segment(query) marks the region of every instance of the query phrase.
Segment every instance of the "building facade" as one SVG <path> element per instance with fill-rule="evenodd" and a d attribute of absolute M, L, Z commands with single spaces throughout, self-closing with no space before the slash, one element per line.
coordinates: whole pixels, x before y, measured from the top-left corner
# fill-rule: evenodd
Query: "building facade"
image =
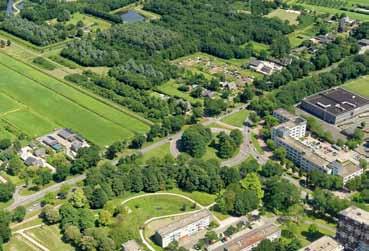
<path fill-rule="evenodd" d="M 250 251 L 254 248 L 258 246 L 261 241 L 268 239 L 271 241 L 275 240 L 281 237 L 281 232 L 280 228 L 273 224 L 266 224 L 250 231 L 248 230 L 244 233 L 237 237 L 228 241 L 222 245 L 217 245 L 211 246 L 206 249 L 209 251 Z"/>
<path fill-rule="evenodd" d="M 180 220 L 172 223 L 164 227 L 157 230 L 155 234 L 155 240 L 157 244 L 164 248 L 168 246 L 171 242 L 180 240 L 182 238 L 193 235 L 200 231 L 206 229 L 210 225 L 212 218 L 211 213 L 206 209 L 197 212 L 193 214 L 191 214 Z"/>
<path fill-rule="evenodd" d="M 344 210 L 339 213 L 339 220 L 337 230 L 336 239 L 344 246 L 345 250 L 350 251 L 369 251 L 369 212 L 368 212 L 356 207 L 352 206 Z"/>

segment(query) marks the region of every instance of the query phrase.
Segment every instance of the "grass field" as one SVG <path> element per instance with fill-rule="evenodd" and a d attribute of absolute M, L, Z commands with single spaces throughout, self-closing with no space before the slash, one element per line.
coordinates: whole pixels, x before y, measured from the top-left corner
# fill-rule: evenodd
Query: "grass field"
<path fill-rule="evenodd" d="M 10 241 L 4 245 L 4 251 L 38 251 L 38 249 L 34 247 L 30 244 L 27 243 L 25 239 L 18 235 L 14 236 Z"/>
<path fill-rule="evenodd" d="M 288 21 L 290 25 L 297 25 L 298 23 L 298 18 L 299 14 L 288 12 L 286 10 L 282 9 L 276 9 L 267 15 L 267 17 L 271 18 L 276 17 L 284 21 Z"/>
<path fill-rule="evenodd" d="M 132 137 L 135 132 L 145 132 L 149 127 L 143 122 L 108 105 L 101 102 L 96 99 L 81 92 L 10 57 L 0 53 L 0 90 L 8 96 L 27 107 L 27 109 L 42 118 L 39 123 L 42 126 L 47 124 L 43 121 L 49 121 L 48 126 L 53 128 L 55 124 L 60 127 L 68 127 L 78 132 L 92 142 L 101 146 L 105 146 L 117 140 Z M 28 126 L 27 121 L 24 121 L 23 127 Z M 15 122 L 22 123 L 21 119 Z M 37 134 L 39 132 L 34 132 L 33 135 Z M 28 116 L 23 114 L 24 118 Z M 33 120 L 35 122 L 37 127 L 37 121 Z M 28 119 L 32 120 L 29 115 Z"/>
<path fill-rule="evenodd" d="M 163 93 L 170 96 L 177 97 L 181 98 L 190 102 L 193 103 L 201 101 L 200 99 L 196 99 L 190 96 L 190 94 L 186 92 L 179 91 L 178 89 L 179 85 L 177 84 L 175 80 L 171 80 L 163 84 L 158 87 L 158 90 Z"/>
<path fill-rule="evenodd" d="M 129 202 L 125 204 L 129 209 L 130 213 L 124 216 L 122 220 L 118 221 L 111 229 L 116 233 L 114 237 L 119 239 L 116 240 L 118 243 L 122 242 L 122 238 L 129 235 L 133 239 L 139 240 L 139 229 L 143 224 L 147 220 L 154 217 L 163 216 L 183 212 L 182 208 L 185 204 L 186 211 L 195 210 L 191 209 L 192 203 L 184 199 L 178 197 L 165 195 L 156 195 L 158 196 L 145 197 L 136 199 Z"/>
<path fill-rule="evenodd" d="M 49 226 L 45 225 L 44 226 L 37 228 L 32 229 L 26 232 L 26 234 L 27 234 L 44 246 L 50 250 L 57 251 L 70 251 L 75 250 L 73 247 L 68 244 L 64 243 L 61 239 L 61 234 L 58 225 L 53 225 Z"/>
<path fill-rule="evenodd" d="M 358 94 L 364 96 L 369 97 L 369 75 L 368 75 L 349 82 L 344 85 L 345 88 Z"/>
<path fill-rule="evenodd" d="M 67 24 L 71 24 L 75 25 L 80 21 L 81 21 L 87 26 L 94 30 L 98 28 L 102 29 L 100 30 L 105 30 L 110 28 L 112 24 L 102 19 L 94 17 L 95 16 L 86 15 L 78 12 L 73 14 L 71 20 L 68 21 Z"/>
<path fill-rule="evenodd" d="M 177 188 L 176 188 L 167 192 L 171 192 L 184 195 L 192 199 L 200 204 L 204 206 L 207 206 L 215 202 L 215 200 L 217 196 L 213 194 L 209 194 L 204 192 L 200 192 L 196 191 L 192 192 L 186 192 L 181 190 Z"/>
<path fill-rule="evenodd" d="M 247 118 L 249 114 L 249 111 L 244 109 L 240 111 L 232 114 L 231 115 L 226 117 L 222 119 L 222 122 L 238 127 L 243 127 L 244 123 L 244 122 Z"/>
<path fill-rule="evenodd" d="M 143 161 L 147 162 L 146 161 L 151 159 L 152 158 L 162 158 L 166 156 L 166 155 L 170 155 L 170 143 L 167 143 L 162 145 L 161 146 L 154 149 L 150 151 L 143 155 Z"/>

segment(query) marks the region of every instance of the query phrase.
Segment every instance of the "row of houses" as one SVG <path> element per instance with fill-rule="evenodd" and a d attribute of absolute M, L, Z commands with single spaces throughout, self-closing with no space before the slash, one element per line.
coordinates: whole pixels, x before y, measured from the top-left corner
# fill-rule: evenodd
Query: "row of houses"
<path fill-rule="evenodd" d="M 283 109 L 274 110 L 274 116 L 282 123 L 272 128 L 272 139 L 277 145 L 286 149 L 287 157 L 302 169 L 307 172 L 318 170 L 328 174 L 341 176 L 344 183 L 362 174 L 363 170 L 359 166 L 356 153 L 352 151 L 347 151 L 339 150 L 327 142 L 322 142 L 315 139 L 306 134 L 307 121 L 303 118 L 292 114 Z"/>

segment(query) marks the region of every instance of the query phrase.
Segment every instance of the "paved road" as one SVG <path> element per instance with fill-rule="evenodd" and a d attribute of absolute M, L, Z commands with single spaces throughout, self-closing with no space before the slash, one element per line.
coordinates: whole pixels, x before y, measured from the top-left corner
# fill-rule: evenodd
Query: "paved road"
<path fill-rule="evenodd" d="M 60 188 L 62 185 L 66 184 L 71 185 L 75 184 L 80 181 L 84 180 L 86 176 L 84 174 L 82 175 L 76 176 L 63 182 L 55 184 L 39 191 L 33 194 L 27 196 L 23 196 L 19 194 L 22 188 L 23 187 L 17 187 L 15 192 L 13 196 L 14 202 L 6 209 L 11 210 L 12 210 L 19 206 L 24 206 L 28 204 L 30 204 L 44 197 L 47 193 L 52 192 L 57 192 Z"/>

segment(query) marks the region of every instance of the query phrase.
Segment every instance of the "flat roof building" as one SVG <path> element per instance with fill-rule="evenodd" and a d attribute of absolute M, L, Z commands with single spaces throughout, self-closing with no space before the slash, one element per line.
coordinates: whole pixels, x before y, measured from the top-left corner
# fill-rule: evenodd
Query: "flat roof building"
<path fill-rule="evenodd" d="M 313 242 L 309 245 L 299 250 L 300 251 L 343 251 L 344 249 L 344 247 L 338 242 L 332 238 L 328 236 L 324 236 Z"/>
<path fill-rule="evenodd" d="M 352 251 L 369 251 L 369 212 L 353 206 L 347 208 L 339 213 L 339 220 L 338 224 L 336 237 L 339 242 L 343 244 L 345 250 Z"/>
<path fill-rule="evenodd" d="M 300 105 L 302 109 L 327 122 L 332 124 L 336 124 L 354 118 L 360 114 L 369 111 L 369 99 L 363 97 L 342 88 L 332 88 L 332 89 L 321 92 L 308 97 L 303 100 Z"/>
<path fill-rule="evenodd" d="M 268 239 L 272 241 L 276 239 L 280 238 L 281 234 L 280 228 L 273 224 L 265 224 L 265 225 L 247 232 L 246 232 L 238 237 L 232 239 L 220 246 L 216 246 L 215 248 L 209 247 L 207 251 L 250 251 L 254 248 L 257 247 L 260 242 L 266 239 Z"/>
<path fill-rule="evenodd" d="M 195 213 L 190 214 L 181 219 L 176 221 L 157 230 L 155 234 L 155 240 L 160 246 L 164 248 L 168 246 L 171 242 L 176 241 L 182 238 L 193 235 L 200 231 L 206 229 L 210 225 L 212 218 L 211 213 L 207 209 L 203 209 Z"/>
<path fill-rule="evenodd" d="M 362 174 L 363 170 L 358 165 L 354 159 L 357 156 L 351 151 L 344 151 L 335 149 L 332 145 L 326 142 L 321 142 L 309 136 L 306 136 L 306 120 L 290 113 L 285 110 L 278 109 L 273 113 L 279 121 L 284 122 L 272 128 L 271 134 L 272 139 L 277 145 L 286 149 L 287 157 L 302 169 L 307 172 L 318 170 L 329 174 L 341 176 L 344 183 Z"/>

